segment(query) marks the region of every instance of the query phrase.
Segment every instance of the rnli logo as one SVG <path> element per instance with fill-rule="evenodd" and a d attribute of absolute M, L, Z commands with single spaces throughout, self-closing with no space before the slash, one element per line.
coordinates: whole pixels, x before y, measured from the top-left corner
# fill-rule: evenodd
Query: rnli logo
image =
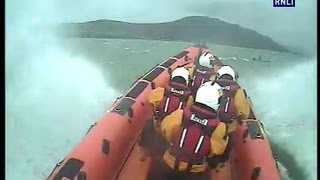
<path fill-rule="evenodd" d="M 220 89 L 223 90 L 230 91 L 231 87 L 230 89 L 230 86 L 225 86 Z"/>
<path fill-rule="evenodd" d="M 197 68 L 197 72 L 205 74 L 206 72 L 207 71 L 202 71 L 198 69 Z"/>
<path fill-rule="evenodd" d="M 171 88 L 171 92 L 178 93 L 176 94 L 184 95 L 184 91 L 182 90 L 177 90 L 173 88 Z"/>
<path fill-rule="evenodd" d="M 193 114 L 191 116 L 191 120 L 206 126 L 208 124 L 208 120 L 206 119 L 202 119 L 198 117 Z"/>
<path fill-rule="evenodd" d="M 295 0 L 273 0 L 273 7 L 295 7 Z"/>

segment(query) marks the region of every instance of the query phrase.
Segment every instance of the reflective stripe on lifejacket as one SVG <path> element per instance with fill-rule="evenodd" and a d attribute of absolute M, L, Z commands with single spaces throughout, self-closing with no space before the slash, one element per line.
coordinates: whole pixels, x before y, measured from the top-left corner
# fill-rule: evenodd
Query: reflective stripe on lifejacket
<path fill-rule="evenodd" d="M 170 97 L 167 97 L 166 100 L 164 110 L 165 113 L 166 111 L 167 113 L 169 104 L 170 98 Z"/>
<path fill-rule="evenodd" d="M 187 131 L 187 128 L 184 128 L 183 131 L 182 135 L 180 139 L 179 145 L 180 149 L 183 145 Z"/>
<path fill-rule="evenodd" d="M 203 77 L 200 84 L 200 87 L 204 82 L 205 79 Z M 209 79 L 209 78 L 208 77 L 208 79 Z"/>
<path fill-rule="evenodd" d="M 204 136 L 205 135 L 201 135 L 195 150 L 194 153 L 198 153 L 199 150 L 203 142 Z"/>
<path fill-rule="evenodd" d="M 193 80 L 191 85 L 194 86 L 195 82 L 195 80 L 196 76 L 193 76 Z"/>
<path fill-rule="evenodd" d="M 227 101 L 224 109 L 224 112 L 228 112 L 229 105 L 230 99 L 230 97 L 227 97 Z"/>

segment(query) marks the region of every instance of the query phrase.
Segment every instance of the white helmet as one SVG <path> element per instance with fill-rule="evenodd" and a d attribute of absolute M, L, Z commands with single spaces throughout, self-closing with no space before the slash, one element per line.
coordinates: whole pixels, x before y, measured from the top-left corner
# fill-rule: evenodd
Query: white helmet
<path fill-rule="evenodd" d="M 204 84 L 200 86 L 196 94 L 195 102 L 197 102 L 208 106 L 212 108 L 217 111 L 217 108 L 218 110 L 220 104 L 219 99 L 222 95 L 221 86 L 215 82 L 212 86 L 212 82 L 208 81 L 210 82 L 205 82 Z"/>
<path fill-rule="evenodd" d="M 214 57 L 211 53 L 207 52 L 205 53 L 203 53 L 199 58 L 199 65 L 210 68 L 212 68 L 213 63 L 214 59 Z"/>
<path fill-rule="evenodd" d="M 235 82 L 236 79 L 236 75 L 235 72 L 232 67 L 228 66 L 222 66 L 217 72 L 217 78 L 219 78 L 223 75 L 227 74 L 231 76 Z"/>
<path fill-rule="evenodd" d="M 171 74 L 171 79 L 175 78 L 173 77 L 177 77 L 179 76 L 186 80 L 186 83 L 188 83 L 189 77 L 189 72 L 186 68 L 182 67 L 180 67 L 175 69 L 174 69 Z"/>

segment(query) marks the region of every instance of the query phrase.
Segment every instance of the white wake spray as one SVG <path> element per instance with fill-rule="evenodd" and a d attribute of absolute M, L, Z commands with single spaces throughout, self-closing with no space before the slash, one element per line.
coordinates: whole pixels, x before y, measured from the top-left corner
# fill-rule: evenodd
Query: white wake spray
<path fill-rule="evenodd" d="M 310 60 L 308 61 L 303 61 L 294 66 L 283 69 L 280 73 L 270 74 L 266 75 L 263 79 L 255 79 L 253 83 L 250 81 L 250 87 L 248 87 L 248 93 L 251 97 L 258 115 L 264 123 L 271 139 L 275 143 L 279 145 L 294 155 L 295 160 L 297 161 L 299 166 L 303 168 L 308 176 L 308 179 L 313 180 L 317 179 L 317 170 L 316 166 L 317 158 L 317 138 L 316 134 L 317 130 L 317 122 L 316 118 L 317 114 L 317 105 L 316 66 L 316 60 Z"/>
<path fill-rule="evenodd" d="M 100 118 L 117 95 L 114 89 L 108 86 L 106 77 L 103 76 L 101 70 L 80 54 L 76 55 L 71 55 L 63 49 L 59 47 L 58 41 L 46 31 L 40 30 L 34 31 L 34 26 L 25 22 L 17 23 L 13 26 L 7 26 L 6 43 L 6 117 L 6 179 L 10 180 L 23 179 L 37 180 L 44 179 L 49 175 L 55 164 L 69 152 L 80 140 L 92 123 L 96 121 Z"/>

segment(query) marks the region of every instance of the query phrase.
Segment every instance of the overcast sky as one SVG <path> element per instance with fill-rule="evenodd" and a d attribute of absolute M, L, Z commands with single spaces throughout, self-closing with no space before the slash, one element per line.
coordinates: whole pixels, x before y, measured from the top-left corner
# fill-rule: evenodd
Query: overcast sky
<path fill-rule="evenodd" d="M 250 28 L 270 37 L 281 44 L 299 47 L 311 52 L 315 51 L 316 39 L 316 0 L 296 0 L 296 8 L 272 8 L 272 0 L 174 0 L 159 0 L 155 1 L 147 0 L 53 0 L 6 0 L 6 25 L 12 25 L 23 22 L 25 24 L 31 23 L 74 22 L 80 22 L 101 19 L 109 19 L 133 22 L 162 22 L 175 20 L 184 16 L 197 15 L 203 15 L 213 17 L 217 17 L 225 21 L 238 24 L 244 27 Z"/>

